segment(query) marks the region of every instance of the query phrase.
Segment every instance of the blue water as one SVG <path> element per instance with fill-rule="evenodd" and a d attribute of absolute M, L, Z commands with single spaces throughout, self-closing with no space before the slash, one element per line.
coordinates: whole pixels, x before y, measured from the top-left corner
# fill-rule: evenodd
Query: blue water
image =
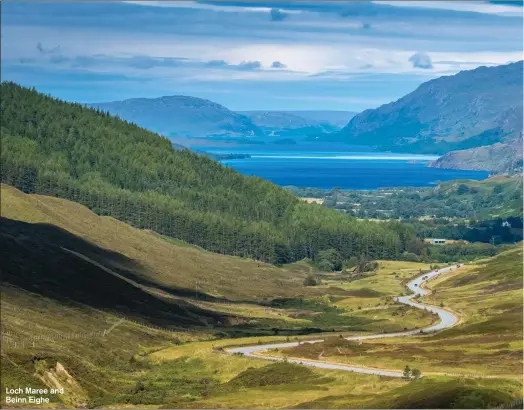
<path fill-rule="evenodd" d="M 281 186 L 290 186 L 320 188 L 329 189 L 335 186 L 347 189 L 374 189 L 382 187 L 415 187 L 434 186 L 440 181 L 445 181 L 457 179 L 468 179 L 481 180 L 488 177 L 488 172 L 480 171 L 466 171 L 446 169 L 428 168 L 426 163 L 438 157 L 421 155 L 371 152 L 336 152 L 330 151 L 322 152 L 300 151 L 272 151 L 245 147 L 225 148 L 220 147 L 206 150 L 217 153 L 241 153 L 250 154 L 252 158 L 228 160 L 221 161 L 223 164 L 231 167 L 243 174 L 261 177 Z"/>

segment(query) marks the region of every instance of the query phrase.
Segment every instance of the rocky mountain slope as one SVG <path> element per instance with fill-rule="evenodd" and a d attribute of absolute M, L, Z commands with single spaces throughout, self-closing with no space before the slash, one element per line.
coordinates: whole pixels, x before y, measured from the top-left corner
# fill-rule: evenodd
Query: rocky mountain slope
<path fill-rule="evenodd" d="M 385 150 L 425 153 L 443 153 L 453 150 L 460 150 L 490 145 L 500 142 L 507 142 L 520 135 L 522 130 L 523 90 L 523 62 L 514 63 L 493 67 L 480 67 L 474 70 L 462 71 L 455 75 L 441 77 L 422 84 L 414 91 L 398 100 L 375 109 L 367 110 L 356 116 L 337 134 L 330 138 L 353 144 L 372 145 Z"/>
<path fill-rule="evenodd" d="M 522 172 L 523 162 L 523 142 L 522 136 L 508 143 L 496 143 L 492 145 L 469 149 L 449 152 L 435 161 L 430 162 L 427 166 L 438 168 L 448 168 L 470 170 L 484 170 L 491 171 L 495 173 L 507 173 L 511 174 L 515 173 Z"/>

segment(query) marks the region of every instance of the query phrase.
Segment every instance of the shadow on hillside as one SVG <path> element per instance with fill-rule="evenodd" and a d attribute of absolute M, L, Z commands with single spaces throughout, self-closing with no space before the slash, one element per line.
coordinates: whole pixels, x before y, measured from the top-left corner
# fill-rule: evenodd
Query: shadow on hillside
<path fill-rule="evenodd" d="M 168 286 L 149 279 L 139 274 L 141 267 L 139 264 L 134 261 L 135 266 L 133 269 L 126 266 L 116 265 L 114 261 L 110 261 L 111 265 L 106 266 L 113 271 L 143 286 L 147 287 L 156 288 L 172 296 L 184 297 L 217 303 L 221 302 L 234 303 L 252 303 L 252 301 L 233 301 L 226 298 L 219 298 L 200 291 L 186 288 Z"/>
<path fill-rule="evenodd" d="M 202 326 L 206 324 L 219 325 L 226 319 L 227 315 L 196 307 L 188 303 L 172 301 L 168 299 L 153 295 L 114 275 L 93 263 L 61 248 L 62 247 L 82 255 L 111 270 L 118 266 L 118 273 L 144 285 L 159 288 L 158 284 L 146 280 L 131 272 L 140 271 L 141 265 L 123 255 L 99 247 L 54 225 L 46 224 L 31 224 L 0 217 L 1 230 L 0 234 L 1 282 L 6 283 L 63 303 L 80 304 L 164 326 Z M 162 288 L 173 295 L 196 294 L 186 289 Z M 212 299 L 210 295 L 201 294 L 202 299 Z"/>

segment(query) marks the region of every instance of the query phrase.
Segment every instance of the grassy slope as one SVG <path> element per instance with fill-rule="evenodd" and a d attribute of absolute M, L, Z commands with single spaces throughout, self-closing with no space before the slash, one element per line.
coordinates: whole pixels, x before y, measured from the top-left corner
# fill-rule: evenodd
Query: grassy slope
<path fill-rule="evenodd" d="M 382 326 L 381 331 L 391 331 L 416 328 L 433 322 L 436 318 L 428 312 L 412 309 L 394 302 L 393 298 L 406 293 L 405 283 L 411 278 L 431 269 L 428 264 L 411 262 L 389 261 L 378 261 L 380 267 L 376 272 L 364 274 L 350 281 L 337 281 L 333 279 L 327 280 L 325 287 L 338 287 L 347 293 L 346 297 L 336 298 L 334 304 L 339 307 L 356 311 L 363 317 L 379 320 Z M 398 327 L 399 322 L 403 325 Z"/>
<path fill-rule="evenodd" d="M 26 195 L 15 189 L 6 185 L 2 185 L 2 217 L 32 223 L 48 223 L 66 230 L 79 238 L 87 238 L 93 244 L 104 249 L 109 249 L 137 262 L 135 272 L 141 278 L 161 285 L 186 291 L 193 295 L 195 288 L 210 295 L 239 299 L 245 298 L 288 297 L 296 294 L 293 290 L 295 284 L 305 277 L 305 273 L 287 271 L 270 265 L 245 259 L 219 255 L 171 239 L 167 241 L 155 234 L 134 228 L 111 217 L 99 217 L 85 207 L 70 201 L 44 196 Z"/>
<path fill-rule="evenodd" d="M 250 367 L 266 367 L 267 362 L 227 356 L 213 352 L 212 345 L 256 342 L 259 338 L 218 340 L 217 335 L 244 333 L 272 334 L 271 327 L 285 329 L 311 327 L 325 324 L 347 330 L 377 331 L 383 328 L 383 318 L 366 317 L 366 312 L 338 315 L 333 302 L 325 303 L 321 296 L 329 293 L 336 300 L 347 300 L 351 294 L 334 286 L 334 281 L 328 274 L 325 287 L 304 287 L 301 282 L 311 269 L 306 263 L 296 263 L 285 269 L 253 261 L 211 253 L 177 241 L 167 240 L 154 233 L 138 230 L 109 217 L 99 217 L 81 205 L 57 198 L 24 194 L 11 187 L 2 185 L 2 232 L 0 236 L 2 264 L 2 331 L 11 342 L 2 343 L 2 388 L 20 385 L 42 385 L 33 375 L 36 368 L 52 369 L 59 361 L 82 387 L 77 395 L 67 394 L 61 399 L 66 406 L 87 403 L 92 406 L 115 404 L 139 404 L 188 406 L 194 403 L 245 406 L 251 403 L 249 397 L 220 386 Z M 291 406 L 307 398 L 315 400 L 328 394 L 343 394 L 350 382 L 359 393 L 366 390 L 379 392 L 402 385 L 398 380 L 377 386 L 377 377 L 340 373 L 326 389 L 299 390 L 290 396 L 284 392 L 267 401 L 268 395 L 255 389 L 250 395 L 261 398 L 260 406 L 267 404 Z M 57 340 L 57 335 L 95 332 L 110 328 L 118 322 L 117 327 L 107 336 L 84 336 L 69 340 Z M 32 342 L 31 336 L 51 336 L 50 340 Z M 263 303 L 269 298 L 284 301 L 284 305 Z M 14 341 L 27 343 L 23 348 L 14 348 Z M 128 320 L 118 323 L 122 315 L 139 323 Z M 150 328 L 151 323 L 170 331 Z M 388 326 L 400 328 L 401 320 Z M 198 283 L 197 296 L 193 285 L 197 279 Z M 55 395 L 52 400 L 56 405 L 59 399 Z"/>
<path fill-rule="evenodd" d="M 424 374 L 475 374 L 481 376 L 494 376 L 505 378 L 518 379 L 522 374 L 522 251 L 520 247 L 505 252 L 497 257 L 466 267 L 431 281 L 428 286 L 437 292 L 426 297 L 426 301 L 433 304 L 441 303 L 459 313 L 461 321 L 458 326 L 429 337 L 411 338 L 399 338 L 365 342 L 360 347 L 346 346 L 339 353 L 334 345 L 330 350 L 320 345 L 302 346 L 287 352 L 288 355 L 315 358 L 322 349 L 325 357 L 332 361 L 366 364 L 387 368 L 401 369 L 407 364 L 421 369 Z"/>

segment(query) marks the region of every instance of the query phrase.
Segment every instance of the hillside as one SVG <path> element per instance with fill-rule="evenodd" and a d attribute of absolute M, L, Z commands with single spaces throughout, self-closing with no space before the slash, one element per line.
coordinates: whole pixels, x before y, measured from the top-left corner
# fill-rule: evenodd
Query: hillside
<path fill-rule="evenodd" d="M 402 291 L 403 281 L 429 266 L 417 263 L 381 261 L 378 272 L 354 278 L 318 273 L 326 284 L 315 287 L 304 286 L 303 280 L 311 269 L 305 262 L 280 268 L 250 260 L 208 252 L 188 244 L 129 226 L 111 217 L 99 216 L 80 204 L 59 198 L 26 194 L 9 186 L 1 185 L 2 213 L 0 240 L 1 272 L 2 351 L 1 356 L 1 388 L 24 385 L 40 388 L 55 386 L 57 378 L 65 389 L 65 395 L 50 395 L 51 407 L 98 407 L 239 408 L 291 408 L 302 402 L 301 407 L 354 407 L 395 399 L 399 408 L 411 408 L 420 395 L 444 403 L 468 398 L 472 391 L 488 397 L 496 404 L 507 403 L 519 394 L 519 384 L 509 380 L 467 379 L 468 389 L 457 389 L 457 380 L 426 377 L 422 386 L 376 376 L 320 369 L 311 369 L 291 364 L 278 364 L 221 353 L 222 347 L 276 341 L 303 340 L 352 331 L 396 331 L 429 323 L 434 319 L 425 312 L 401 309 L 387 296 Z M 501 280 L 505 274 L 499 272 L 487 278 Z M 330 333 L 310 335 L 323 329 Z M 418 393 L 413 397 L 413 386 Z"/>
<path fill-rule="evenodd" d="M 455 75 L 441 77 L 422 84 L 416 90 L 394 102 L 358 114 L 337 134 L 330 138 L 352 144 L 372 145 L 384 150 L 424 153 L 444 153 L 448 151 L 473 148 L 511 140 L 519 136 L 522 131 L 523 92 L 522 61 L 494 67 L 480 67 L 474 70 L 462 71 Z"/>
<path fill-rule="evenodd" d="M 238 113 L 249 118 L 269 136 L 282 136 L 302 138 L 313 135 L 338 131 L 357 113 L 342 111 L 243 111 Z"/>
<path fill-rule="evenodd" d="M 514 174 L 522 172 L 523 158 L 523 141 L 521 137 L 507 143 L 496 143 L 492 145 L 465 150 L 453 151 L 447 153 L 435 161 L 428 163 L 428 167 L 443 168 L 448 168 L 470 170 L 486 170 L 495 173 L 503 173 Z"/>
<path fill-rule="evenodd" d="M 32 261 L 45 260 L 51 266 L 59 262 L 67 268 L 64 260 L 68 258 L 68 252 L 63 252 L 62 258 L 53 259 L 40 256 L 46 247 L 65 248 L 87 257 L 134 281 L 155 287 L 163 286 L 175 295 L 182 296 L 186 295 L 195 296 L 195 281 L 199 282 L 199 292 L 218 298 L 241 299 L 245 298 L 260 299 L 271 296 L 289 296 L 292 283 L 305 279 L 305 271 L 289 271 L 255 261 L 212 253 L 186 243 L 158 235 L 153 232 L 134 228 L 109 216 L 99 216 L 84 206 L 74 202 L 49 196 L 28 195 L 10 186 L 1 184 L 2 204 L 2 239 L 7 246 L 2 246 L 6 271 L 16 263 L 20 265 L 12 271 L 17 276 L 10 279 L 8 274 L 2 280 L 15 280 L 18 287 L 35 286 L 34 280 L 25 280 L 21 266 Z M 264 284 L 254 290 L 249 286 L 255 275 Z M 71 261 L 76 260 L 76 264 L 82 264 L 82 260 L 69 253 Z M 95 281 L 81 286 L 99 286 L 99 282 Z M 9 247 L 18 247 L 14 250 L 8 251 Z M 57 253 L 53 250 L 46 255 Z M 107 272 L 99 272 L 108 277 Z M 117 286 L 107 291 L 117 290 Z"/>
<path fill-rule="evenodd" d="M 6 185 L 1 185 L 2 211 L 0 240 L 1 276 L 2 351 L 1 355 L 2 391 L 18 384 L 43 388 L 53 384 L 54 375 L 66 386 L 66 395 L 51 395 L 51 401 L 61 407 L 137 406 L 145 404 L 178 408 L 190 406 L 195 400 L 206 400 L 213 392 L 213 401 L 225 404 L 231 396 L 218 389 L 248 368 L 263 368 L 268 363 L 223 355 L 215 348 L 234 343 L 248 343 L 275 338 L 303 337 L 326 330 L 330 332 L 395 330 L 402 329 L 407 320 L 411 326 L 428 323 L 432 317 L 407 310 L 401 318 L 386 311 L 361 311 L 333 307 L 329 300 L 349 300 L 354 294 L 336 286 L 341 279 L 334 274 L 318 274 L 333 280 L 329 286 L 309 287 L 302 283 L 312 269 L 307 263 L 297 263 L 281 268 L 241 258 L 216 254 L 145 230 L 136 229 L 111 217 L 97 215 L 82 205 L 63 199 L 39 195 L 29 195 Z M 383 276 L 399 288 L 400 280 L 427 266 L 419 264 L 405 264 L 398 280 L 389 274 L 400 262 L 388 262 Z M 184 355 L 157 360 L 151 354 L 177 346 L 185 350 Z M 277 396 L 288 405 L 302 397 L 303 389 L 296 392 L 283 391 Z M 380 292 L 360 292 L 362 303 L 374 303 L 379 300 Z M 364 388 L 374 382 L 373 376 L 350 376 Z M 333 379 L 335 391 L 344 390 L 345 377 Z M 251 404 L 238 387 L 238 398 L 246 405 Z M 313 389 L 315 397 L 326 395 L 326 391 Z M 370 286 L 368 280 L 361 286 Z"/>
<path fill-rule="evenodd" d="M 382 188 L 375 191 L 341 190 L 337 189 L 329 190 L 292 187 L 288 189 L 302 199 L 315 198 L 326 207 L 334 208 L 345 211 L 349 214 L 362 218 L 385 219 L 416 219 L 425 220 L 433 218 L 441 219 L 476 219 L 481 220 L 522 216 L 522 200 L 523 194 L 522 179 L 518 176 L 509 176 L 497 175 L 481 181 L 471 180 L 456 180 L 440 182 L 436 187 L 412 187 Z"/>
<path fill-rule="evenodd" d="M 366 408 L 493 408 L 495 402 L 508 394 L 513 394 L 513 398 L 507 398 L 508 402 L 522 397 L 522 310 L 523 306 L 522 289 L 522 246 L 515 247 L 499 255 L 430 280 L 426 286 L 431 292 L 419 300 L 423 303 L 444 306 L 461 316 L 458 325 L 430 336 L 393 338 L 378 340 L 365 340 L 360 346 L 338 338 L 331 338 L 323 343 L 303 344 L 296 347 L 281 350 L 281 354 L 296 358 L 316 359 L 320 353 L 324 360 L 334 363 L 350 363 L 355 365 L 395 369 L 407 366 L 421 370 L 424 378 L 411 383 L 392 392 L 388 392 L 366 401 Z M 301 403 L 297 408 L 312 408 L 351 407 L 339 397 L 326 397 L 320 400 Z M 473 380 L 480 382 L 483 386 L 476 386 Z M 518 388 L 511 393 L 511 385 Z M 475 379 L 463 376 L 474 375 Z M 353 400 L 350 395 L 345 400 Z"/>
<path fill-rule="evenodd" d="M 199 98 L 177 95 L 151 99 L 145 98 L 137 98 L 120 101 L 96 103 L 87 105 L 102 110 L 157 133 L 170 137 L 196 137 L 217 136 L 240 137 L 263 136 L 262 132 L 249 118 L 229 110 L 225 107 L 211 101 Z"/>
<path fill-rule="evenodd" d="M 25 192 L 56 196 L 82 203 L 100 215 L 109 215 L 134 226 L 186 241 L 212 251 L 257 259 L 273 263 L 288 263 L 308 257 L 314 259 L 320 250 L 332 248 L 337 249 L 344 260 L 362 253 L 372 258 L 394 259 L 400 255 L 414 235 L 399 224 L 382 225 L 359 221 L 333 211 L 298 201 L 290 192 L 259 178 L 245 176 L 210 159 L 185 150 L 175 150 L 167 139 L 104 113 L 75 104 L 66 103 L 11 83 L 2 83 L 2 182 L 16 187 Z"/>

